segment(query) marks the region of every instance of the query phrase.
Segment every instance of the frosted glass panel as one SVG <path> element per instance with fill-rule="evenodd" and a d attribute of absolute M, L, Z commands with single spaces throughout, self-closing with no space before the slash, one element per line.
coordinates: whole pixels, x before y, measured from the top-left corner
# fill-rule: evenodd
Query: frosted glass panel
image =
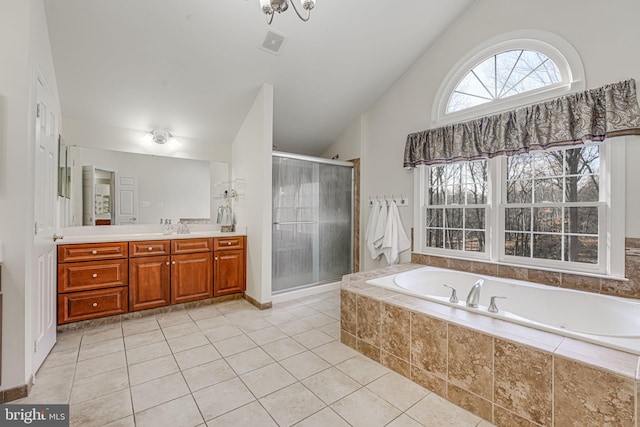
<path fill-rule="evenodd" d="M 351 272 L 352 262 L 352 167 L 330 165 L 304 160 L 274 156 L 272 189 L 273 205 L 272 274 L 272 291 L 277 292 L 306 286 L 339 278 L 343 275 Z"/>

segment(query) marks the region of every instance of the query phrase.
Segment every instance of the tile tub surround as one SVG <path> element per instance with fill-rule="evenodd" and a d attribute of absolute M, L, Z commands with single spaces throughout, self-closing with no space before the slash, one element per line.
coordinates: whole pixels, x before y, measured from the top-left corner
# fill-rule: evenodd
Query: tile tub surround
<path fill-rule="evenodd" d="M 639 403 L 639 356 L 607 348 L 477 314 L 366 284 L 367 280 L 422 267 L 417 264 L 404 264 L 370 272 L 343 276 L 341 295 L 341 342 L 476 415 L 499 426 L 637 426 L 636 409 Z"/>
<path fill-rule="evenodd" d="M 412 263 L 495 276 L 533 282 L 550 286 L 573 289 L 588 292 L 627 298 L 640 299 L 640 238 L 625 238 L 625 276 L 627 281 L 602 278 L 569 273 L 546 271 L 530 268 L 489 263 L 478 261 L 471 261 L 413 253 L 411 259 Z"/>
<path fill-rule="evenodd" d="M 12 403 L 70 403 L 71 427 L 106 426 L 181 426 L 270 427 L 295 425 L 299 427 L 398 426 L 433 426 L 490 427 L 490 423 L 453 404 L 387 368 L 364 357 L 340 342 L 340 290 L 331 291 L 275 304 L 272 309 L 260 310 L 242 299 L 207 305 L 195 306 L 99 326 L 68 331 L 58 335 L 58 342 L 36 375 L 36 382 L 28 398 Z"/>

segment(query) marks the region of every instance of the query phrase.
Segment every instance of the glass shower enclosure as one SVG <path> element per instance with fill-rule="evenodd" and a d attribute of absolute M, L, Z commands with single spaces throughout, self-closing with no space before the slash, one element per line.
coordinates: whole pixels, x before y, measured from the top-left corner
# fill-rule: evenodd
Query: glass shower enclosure
<path fill-rule="evenodd" d="M 345 274 L 352 273 L 353 259 L 353 167 L 351 163 L 283 153 L 273 152 L 272 185 L 273 211 L 272 242 L 272 293 L 275 294 L 291 290 L 339 280 Z"/>

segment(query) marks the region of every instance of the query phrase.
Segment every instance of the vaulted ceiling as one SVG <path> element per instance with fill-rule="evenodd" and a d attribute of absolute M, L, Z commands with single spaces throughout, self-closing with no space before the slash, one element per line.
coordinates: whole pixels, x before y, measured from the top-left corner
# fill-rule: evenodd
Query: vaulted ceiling
<path fill-rule="evenodd" d="M 63 117 L 137 130 L 167 129 L 179 136 L 226 143 L 232 142 L 262 83 L 274 85 L 274 143 L 279 150 L 312 155 L 321 154 L 359 114 L 363 113 L 393 84 L 447 27 L 472 4 L 474 0 L 405 0 L 398 2 L 378 0 L 318 0 L 309 22 L 299 21 L 292 9 L 276 17 L 270 27 L 256 0 L 44 0 Z M 259 49 L 270 29 L 286 37 L 279 56 Z"/>

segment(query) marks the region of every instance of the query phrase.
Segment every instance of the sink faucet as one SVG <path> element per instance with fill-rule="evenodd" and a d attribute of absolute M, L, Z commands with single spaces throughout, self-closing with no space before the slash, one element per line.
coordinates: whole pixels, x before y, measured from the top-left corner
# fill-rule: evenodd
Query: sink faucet
<path fill-rule="evenodd" d="M 477 308 L 478 306 L 480 295 L 481 288 L 484 282 L 484 279 L 478 279 L 472 287 L 466 299 L 466 307 Z"/>

